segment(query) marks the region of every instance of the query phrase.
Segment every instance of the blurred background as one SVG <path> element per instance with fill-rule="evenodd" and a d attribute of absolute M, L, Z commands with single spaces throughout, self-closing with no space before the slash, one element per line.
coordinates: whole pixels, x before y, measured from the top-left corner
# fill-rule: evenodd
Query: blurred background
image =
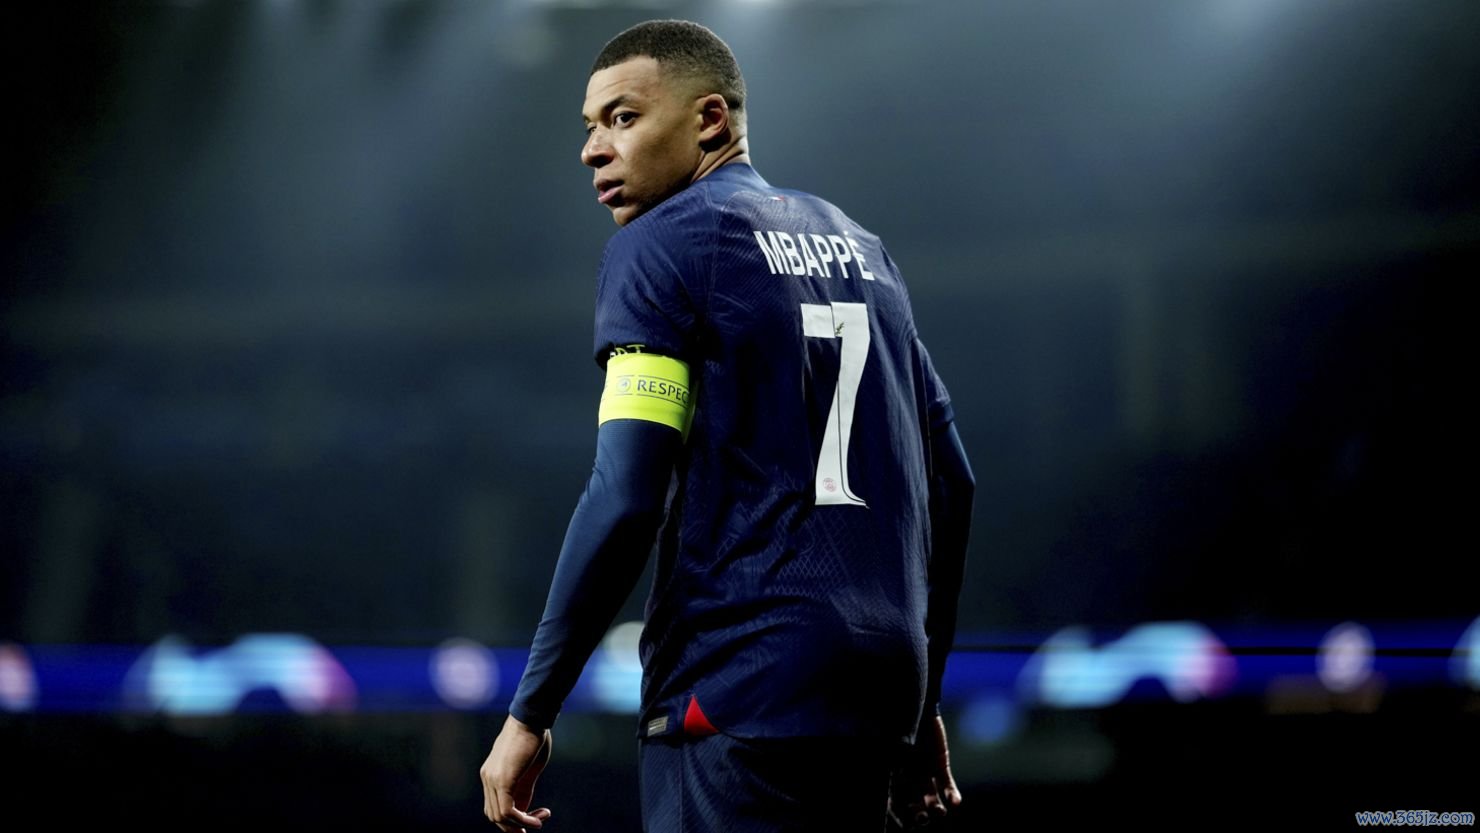
<path fill-rule="evenodd" d="M 601 374 L 589 358 L 595 267 L 614 225 L 592 196 L 578 117 L 591 60 L 610 36 L 643 18 L 680 16 L 707 23 L 732 45 L 748 78 L 752 158 L 770 182 L 827 196 L 884 239 L 910 284 L 918 325 L 949 388 L 978 480 L 974 533 L 945 711 L 966 799 L 955 830 L 1117 820 L 1149 828 L 1226 823 L 1344 829 L 1358 810 L 1479 810 L 1480 626 L 1471 525 L 1473 425 L 1463 289 L 1480 267 L 1480 8 L 1467 0 L 1164 0 L 1007 2 L 488 0 L 183 0 L 7 6 L 2 34 L 7 117 L 0 309 L 0 736 L 9 808 L 68 820 L 485 830 L 477 772 L 518 679 L 570 513 L 590 471 Z M 540 785 L 558 830 L 636 831 L 635 644 L 644 580 L 556 727 L 556 762 Z"/>

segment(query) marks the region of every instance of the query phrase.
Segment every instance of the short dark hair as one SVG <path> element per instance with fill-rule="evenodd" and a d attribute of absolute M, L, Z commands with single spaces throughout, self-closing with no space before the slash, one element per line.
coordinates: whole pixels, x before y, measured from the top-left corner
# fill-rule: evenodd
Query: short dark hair
<path fill-rule="evenodd" d="M 620 33 L 609 41 L 598 55 L 591 69 L 591 74 L 640 56 L 652 57 L 666 70 L 701 81 L 713 91 L 723 96 L 732 111 L 744 111 L 745 84 L 735 57 L 728 45 L 713 32 L 700 24 L 682 20 L 653 20 L 638 24 Z"/>

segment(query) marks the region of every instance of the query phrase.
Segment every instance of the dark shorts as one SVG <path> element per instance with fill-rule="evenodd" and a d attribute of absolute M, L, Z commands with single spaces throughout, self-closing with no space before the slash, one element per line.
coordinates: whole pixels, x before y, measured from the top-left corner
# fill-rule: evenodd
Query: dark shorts
<path fill-rule="evenodd" d="M 743 740 L 717 734 L 698 738 L 682 736 L 648 739 L 640 743 L 639 781 L 645 833 L 815 833 L 881 833 L 885 830 L 891 769 L 897 758 L 898 748 L 878 741 L 866 742 L 851 738 L 769 739 Z"/>

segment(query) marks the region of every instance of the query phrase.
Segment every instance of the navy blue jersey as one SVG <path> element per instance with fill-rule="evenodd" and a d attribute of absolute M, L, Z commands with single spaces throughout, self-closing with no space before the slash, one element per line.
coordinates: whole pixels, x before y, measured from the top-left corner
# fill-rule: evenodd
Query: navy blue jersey
<path fill-rule="evenodd" d="M 644 669 L 641 724 L 656 734 L 680 723 L 691 696 L 718 730 L 745 738 L 836 734 L 911 737 L 926 701 L 930 434 L 951 421 L 949 399 L 916 332 L 905 284 L 879 240 L 823 199 L 772 187 L 747 164 L 733 163 L 721 167 L 623 227 L 609 242 L 601 264 L 596 303 L 595 356 L 602 367 L 613 352 L 637 350 L 671 356 L 689 364 L 695 408 L 663 529 L 640 651 Z"/>

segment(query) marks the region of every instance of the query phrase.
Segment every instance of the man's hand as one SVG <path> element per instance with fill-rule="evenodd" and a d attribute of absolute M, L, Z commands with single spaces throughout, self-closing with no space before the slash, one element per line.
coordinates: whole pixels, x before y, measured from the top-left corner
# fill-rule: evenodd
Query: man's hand
<path fill-rule="evenodd" d="M 535 784 L 550 758 L 552 742 L 550 730 L 536 731 L 510 715 L 480 770 L 485 799 L 485 815 L 504 833 L 540 828 L 551 815 L 549 808 L 529 809 Z"/>
<path fill-rule="evenodd" d="M 890 804 L 890 814 L 903 830 L 915 830 L 937 824 L 962 803 L 962 796 L 951 772 L 946 732 L 941 718 L 936 716 L 922 723 L 915 742 L 894 780 Z"/>

